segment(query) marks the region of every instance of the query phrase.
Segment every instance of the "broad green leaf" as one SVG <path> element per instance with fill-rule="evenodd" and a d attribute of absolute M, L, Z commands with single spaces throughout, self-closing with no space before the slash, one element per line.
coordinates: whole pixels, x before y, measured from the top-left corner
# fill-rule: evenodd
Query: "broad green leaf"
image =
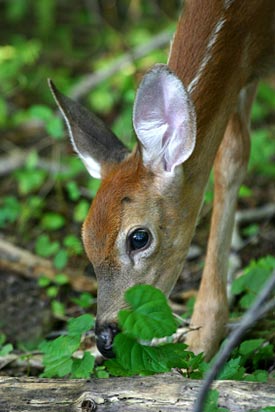
<path fill-rule="evenodd" d="M 39 347 L 41 351 L 45 354 L 45 360 L 52 359 L 57 359 L 61 357 L 67 356 L 71 356 L 78 348 L 80 343 L 81 335 L 76 335 L 61 336 L 56 339 L 52 341 L 45 341 L 41 343 Z"/>
<path fill-rule="evenodd" d="M 58 300 L 53 300 L 51 303 L 51 309 L 55 317 L 56 316 L 57 318 L 61 317 L 64 317 L 65 313 L 65 305 L 61 302 Z"/>
<path fill-rule="evenodd" d="M 170 370 L 174 367 L 186 368 L 188 366 L 187 361 L 189 354 L 186 350 L 186 345 L 178 343 L 179 344 L 165 344 L 157 346 L 148 346 L 140 344 L 134 339 L 121 333 L 115 337 L 114 344 L 114 348 L 116 355 L 116 361 L 107 361 L 106 365 L 112 374 L 119 375 L 121 374 L 125 376 L 141 373 L 157 373 L 166 372 Z"/>
<path fill-rule="evenodd" d="M 90 206 L 89 202 L 85 200 L 81 200 L 76 206 L 74 212 L 74 221 L 79 222 L 83 222 L 86 217 Z"/>
<path fill-rule="evenodd" d="M 9 354 L 13 349 L 13 345 L 9 343 L 7 344 L 6 344 L 1 348 L 0 349 L 0 356 L 5 356 Z"/>
<path fill-rule="evenodd" d="M 161 291 L 149 285 L 137 285 L 125 292 L 125 299 L 131 309 L 120 311 L 118 316 L 120 325 L 123 330 L 130 335 L 139 339 L 147 340 L 151 340 L 155 337 L 158 338 L 172 335 L 177 330 L 177 324 L 175 319 L 165 297 Z"/>
<path fill-rule="evenodd" d="M 41 276 L 38 280 L 38 285 L 41 287 L 46 287 L 50 285 L 51 281 L 51 279 L 49 279 L 49 278 L 45 276 Z"/>
<path fill-rule="evenodd" d="M 83 247 L 79 237 L 74 236 L 76 235 L 68 234 L 64 239 L 63 243 L 67 250 L 70 255 L 79 255 L 83 254 Z"/>
<path fill-rule="evenodd" d="M 241 364 L 241 359 L 239 356 L 238 358 L 232 359 L 227 362 L 219 375 L 218 379 L 223 380 L 240 380 L 244 378 L 245 369 Z"/>
<path fill-rule="evenodd" d="M 85 333 L 91 329 L 94 325 L 94 318 L 92 315 L 88 314 L 84 314 L 76 318 L 73 318 L 68 321 L 68 334 L 71 336 L 77 335 L 81 335 Z"/>
<path fill-rule="evenodd" d="M 42 377 L 48 377 L 46 378 L 57 377 L 63 377 L 71 373 L 73 361 L 70 357 L 62 356 L 60 358 L 54 359 L 48 358 L 47 363 L 44 359 L 44 364 L 45 368 Z"/>
<path fill-rule="evenodd" d="M 77 305 L 85 309 L 92 305 L 93 304 L 95 300 L 93 296 L 89 293 L 88 292 L 84 292 L 77 298 L 75 297 L 70 299 Z"/>
<path fill-rule="evenodd" d="M 264 383 L 267 382 L 268 378 L 268 372 L 265 370 L 257 370 L 252 373 L 244 377 L 244 380 L 247 381 L 260 382 Z"/>
<path fill-rule="evenodd" d="M 45 123 L 46 129 L 50 136 L 58 140 L 63 138 L 64 136 L 64 127 L 62 119 L 56 116 L 53 116 Z"/>
<path fill-rule="evenodd" d="M 80 342 L 80 336 L 61 336 L 53 341 L 48 342 L 44 342 L 39 346 L 40 350 L 44 353 L 43 362 L 45 369 L 43 375 L 45 377 L 52 377 L 57 376 L 61 377 L 65 376 L 71 372 L 72 366 L 72 361 L 71 357 L 74 352 L 78 349 Z"/>
<path fill-rule="evenodd" d="M 65 225 L 65 218 L 61 214 L 53 212 L 47 212 L 43 217 L 41 221 L 41 226 L 46 230 L 50 230 L 52 231 L 57 230 L 61 228 Z"/>
<path fill-rule="evenodd" d="M 63 268 L 67 265 L 68 259 L 68 254 L 66 250 L 61 248 L 62 249 L 59 249 L 55 256 L 53 261 L 55 268 L 60 270 L 65 269 Z"/>
<path fill-rule="evenodd" d="M 60 273 L 55 276 L 54 281 L 56 284 L 61 286 L 69 283 L 69 280 L 67 275 L 62 273 Z"/>
<path fill-rule="evenodd" d="M 89 378 L 92 373 L 94 367 L 95 359 L 91 354 L 91 353 L 86 351 L 82 359 L 79 359 L 73 358 L 72 368 L 71 373 L 73 378 L 82 378 L 86 379 Z"/>
<path fill-rule="evenodd" d="M 39 119 L 45 122 L 50 121 L 53 115 L 52 111 L 48 106 L 40 105 L 33 105 L 29 110 L 30 115 L 35 118 Z"/>
<path fill-rule="evenodd" d="M 35 251 L 38 255 L 43 257 L 47 257 L 51 256 L 57 252 L 59 248 L 59 242 L 57 241 L 51 242 L 51 241 L 48 235 L 44 234 L 40 235 L 39 235 L 36 241 L 35 246 Z"/>
<path fill-rule="evenodd" d="M 259 338 L 261 339 L 252 339 L 242 342 L 239 348 L 239 353 L 242 355 L 246 355 L 246 356 L 251 354 L 261 347 L 265 341 L 266 340 Z"/>

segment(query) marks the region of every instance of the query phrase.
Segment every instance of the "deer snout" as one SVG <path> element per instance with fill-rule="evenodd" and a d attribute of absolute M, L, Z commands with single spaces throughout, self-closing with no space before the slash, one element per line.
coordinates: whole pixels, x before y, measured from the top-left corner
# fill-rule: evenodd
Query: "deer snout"
<path fill-rule="evenodd" d="M 95 334 L 96 332 L 96 342 L 98 350 L 100 351 L 103 356 L 107 358 L 111 358 L 115 357 L 115 354 L 113 350 L 113 344 L 114 338 L 119 331 L 118 326 L 115 324 L 106 324 L 102 325 L 96 325 Z"/>

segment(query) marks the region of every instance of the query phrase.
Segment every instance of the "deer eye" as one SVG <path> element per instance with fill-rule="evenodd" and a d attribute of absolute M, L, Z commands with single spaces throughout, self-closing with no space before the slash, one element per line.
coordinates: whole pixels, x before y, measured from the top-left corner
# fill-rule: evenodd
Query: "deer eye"
<path fill-rule="evenodd" d="M 149 246 L 151 238 L 150 232 L 146 229 L 140 228 L 138 228 L 131 233 L 128 238 L 129 246 L 130 251 L 132 251 L 144 249 L 148 246 Z"/>

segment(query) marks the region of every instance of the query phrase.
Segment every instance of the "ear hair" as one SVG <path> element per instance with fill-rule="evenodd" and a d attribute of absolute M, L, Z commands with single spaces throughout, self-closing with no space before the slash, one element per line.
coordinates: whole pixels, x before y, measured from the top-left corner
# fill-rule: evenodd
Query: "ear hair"
<path fill-rule="evenodd" d="M 137 137 L 142 146 L 142 154 L 144 165 L 151 167 L 157 164 L 162 164 L 163 170 L 167 172 L 173 172 L 175 167 L 186 161 L 191 155 L 195 147 L 196 135 L 196 119 L 195 110 L 191 100 L 187 92 L 179 78 L 169 69 L 167 65 L 155 65 L 144 77 L 137 92 L 134 106 L 133 117 L 133 122 Z"/>
<path fill-rule="evenodd" d="M 100 119 L 81 105 L 59 92 L 52 81 L 48 80 L 49 86 L 55 100 L 67 125 L 71 141 L 74 149 L 78 154 L 89 172 L 94 178 L 102 178 L 102 166 L 113 163 L 118 163 L 122 161 L 129 152 L 126 148 L 119 140 L 110 129 L 108 129 Z"/>

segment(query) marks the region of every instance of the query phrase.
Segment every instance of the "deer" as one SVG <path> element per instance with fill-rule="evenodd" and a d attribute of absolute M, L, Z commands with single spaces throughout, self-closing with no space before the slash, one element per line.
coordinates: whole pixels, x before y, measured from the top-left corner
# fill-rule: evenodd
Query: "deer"
<path fill-rule="evenodd" d="M 186 0 L 172 41 L 167 64 L 156 64 L 144 76 L 137 90 L 133 108 L 133 126 L 137 140 L 135 148 L 130 152 L 108 127 L 96 116 L 78 103 L 65 96 L 49 81 L 51 91 L 65 120 L 73 147 L 92 177 L 101 179 L 101 185 L 92 203 L 82 229 L 82 237 L 85 250 L 96 274 L 98 284 L 96 330 L 97 347 L 104 357 L 114 357 L 113 341 L 119 331 L 117 312 L 125 306 L 123 293 L 135 284 L 151 284 L 169 296 L 181 272 L 195 229 L 203 202 L 205 190 L 212 166 L 214 170 L 214 197 L 210 231 L 202 277 L 191 322 L 191 329 L 186 338 L 186 342 L 194 353 L 204 352 L 206 361 L 214 355 L 226 333 L 229 314 L 226 283 L 233 224 L 239 188 L 246 174 L 250 145 L 250 113 L 259 79 L 275 67 L 275 0 Z"/>

